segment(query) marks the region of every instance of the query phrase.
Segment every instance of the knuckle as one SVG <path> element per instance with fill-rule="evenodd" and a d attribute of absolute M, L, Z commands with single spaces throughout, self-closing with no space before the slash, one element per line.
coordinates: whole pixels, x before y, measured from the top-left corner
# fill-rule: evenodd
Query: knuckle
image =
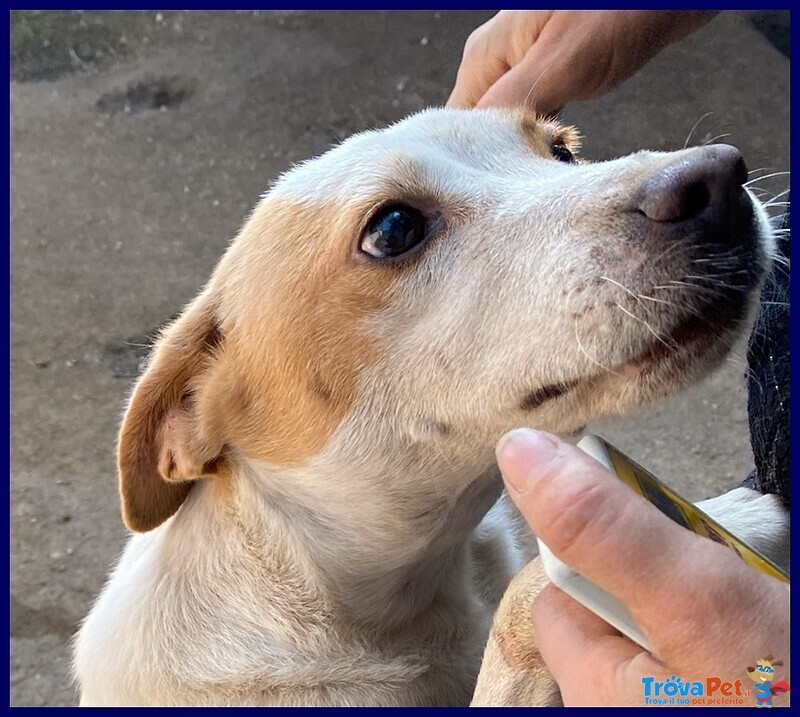
<path fill-rule="evenodd" d="M 467 38 L 464 49 L 465 54 L 475 54 L 479 51 L 486 50 L 488 39 L 491 36 L 494 18 L 474 29 Z"/>
<path fill-rule="evenodd" d="M 481 41 L 479 35 L 480 28 L 472 31 L 465 42 L 463 55 L 465 57 L 473 55 L 479 46 Z"/>
<path fill-rule="evenodd" d="M 548 622 L 548 615 L 552 614 L 560 603 L 560 597 L 565 594 L 551 583 L 547 585 L 534 599 L 531 606 L 531 615 L 535 630 Z"/>
<path fill-rule="evenodd" d="M 558 554 L 566 556 L 582 549 L 595 531 L 597 516 L 604 513 L 604 505 L 608 499 L 608 491 L 604 485 L 589 481 L 572 481 L 568 478 L 562 482 L 555 476 L 551 476 L 546 480 L 545 491 L 540 491 L 539 498 L 546 506 L 541 532 L 547 535 L 547 543 L 552 550 Z M 608 527 L 607 519 L 604 524 L 604 529 Z"/>

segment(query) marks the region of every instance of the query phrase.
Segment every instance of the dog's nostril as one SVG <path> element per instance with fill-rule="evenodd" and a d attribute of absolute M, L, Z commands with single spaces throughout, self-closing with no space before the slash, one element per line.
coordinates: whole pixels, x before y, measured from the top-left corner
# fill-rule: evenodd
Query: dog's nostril
<path fill-rule="evenodd" d="M 740 155 L 736 161 L 734 170 L 735 172 L 736 182 L 739 186 L 743 186 L 748 181 L 748 171 L 746 163 L 743 157 Z"/>
<path fill-rule="evenodd" d="M 742 192 L 742 185 L 747 181 L 747 168 L 741 155 L 736 148 L 726 145 L 712 145 L 694 151 L 657 171 L 644 182 L 639 193 L 638 209 L 654 222 L 675 222 L 695 218 L 707 210 L 723 211 L 728 202 Z"/>
<path fill-rule="evenodd" d="M 674 222 L 690 219 L 698 215 L 707 208 L 711 200 L 711 191 L 703 180 L 692 181 L 668 171 L 664 171 L 663 175 L 651 178 L 645 185 L 645 191 L 638 208 L 650 219 L 657 222 Z"/>
<path fill-rule="evenodd" d="M 710 192 L 708 186 L 701 181 L 690 184 L 685 188 L 683 200 L 683 207 L 682 216 L 678 217 L 679 219 L 690 218 L 699 214 L 709 205 L 711 198 Z"/>

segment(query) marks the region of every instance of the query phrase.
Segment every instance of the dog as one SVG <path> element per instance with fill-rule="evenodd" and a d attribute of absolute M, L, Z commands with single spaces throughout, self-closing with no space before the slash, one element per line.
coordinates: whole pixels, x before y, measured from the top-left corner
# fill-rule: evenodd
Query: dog
<path fill-rule="evenodd" d="M 74 668 L 84 705 L 437 705 L 558 703 L 558 691 L 529 644 L 522 671 L 488 635 L 503 594 L 496 627 L 528 619 L 513 608 L 537 590 L 542 576 L 532 562 L 534 540 L 503 494 L 494 458 L 494 444 L 505 431 L 524 424 L 572 437 L 589 421 L 658 400 L 704 376 L 718 365 L 748 321 L 750 306 L 770 262 L 773 241 L 767 213 L 744 186 L 748 174 L 739 151 L 723 144 L 672 152 L 642 152 L 599 164 L 577 160 L 577 131 L 523 111 L 427 110 L 383 130 L 365 132 L 290 170 L 264 195 L 196 298 L 162 334 L 129 401 L 117 445 L 123 521 L 134 534 L 75 639 Z M 780 510 L 771 501 L 734 501 L 761 506 L 755 524 Z"/>

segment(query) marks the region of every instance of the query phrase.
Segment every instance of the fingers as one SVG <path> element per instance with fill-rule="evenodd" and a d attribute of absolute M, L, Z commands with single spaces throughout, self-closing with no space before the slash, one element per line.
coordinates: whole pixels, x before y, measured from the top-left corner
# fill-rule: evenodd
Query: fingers
<path fill-rule="evenodd" d="M 553 585 L 549 585 L 535 600 L 533 608 L 533 619 L 538 646 L 542 656 L 559 686 L 565 706 L 585 704 L 641 704 L 641 675 L 658 674 L 664 668 L 645 651 Z"/>
<path fill-rule="evenodd" d="M 466 43 L 455 86 L 446 106 L 462 108 L 526 106 L 543 114 L 553 114 L 576 93 L 580 95 L 575 65 L 571 55 L 570 42 L 560 42 L 563 31 L 571 28 L 571 14 L 580 19 L 580 13 L 565 13 L 561 11 L 502 11 L 471 34 Z"/>
<path fill-rule="evenodd" d="M 469 109 L 475 107 L 488 89 L 503 75 L 507 67 L 499 58 L 479 58 L 475 56 L 465 57 L 459 69 L 455 86 L 445 106 L 451 108 Z"/>
<path fill-rule="evenodd" d="M 478 102 L 486 92 L 508 69 L 503 53 L 496 53 L 490 45 L 491 36 L 487 29 L 488 23 L 474 30 L 466 42 L 462 59 L 458 72 L 455 85 L 445 107 L 468 109 L 476 106 Z"/>
<path fill-rule="evenodd" d="M 728 550 L 696 535 L 674 523 L 581 450 L 550 435 L 521 428 L 506 435 L 498 447 L 498 462 L 512 498 L 534 531 L 559 558 L 593 582 L 624 602 L 656 646 L 664 643 L 664 635 L 695 630 L 703 604 L 713 602 L 725 588 L 742 587 L 742 570 L 749 570 Z"/>
<path fill-rule="evenodd" d="M 509 105 L 527 106 L 543 115 L 553 115 L 570 101 L 592 98 L 617 84 L 612 69 L 611 55 L 624 53 L 624 43 L 613 43 L 609 28 L 616 27 L 615 12 L 555 11 L 542 27 L 513 68 L 488 89 L 478 106 Z"/>
<path fill-rule="evenodd" d="M 544 113 L 550 113 L 557 109 L 548 96 L 540 94 L 553 85 L 548 73 L 541 71 L 542 59 L 536 50 L 538 37 L 552 15 L 552 11 L 503 11 L 473 32 L 466 42 L 455 85 L 446 106 L 459 108 L 533 106 L 528 100 L 535 94 L 531 90 L 537 90 L 536 96 L 541 99 L 536 108 Z"/>
<path fill-rule="evenodd" d="M 682 38 L 709 20 L 718 11 L 502 11 L 471 34 L 465 47 L 455 86 L 447 103 L 448 107 L 528 106 L 544 114 L 552 114 L 561 106 L 573 100 L 593 98 L 611 90 L 631 75 L 668 44 Z"/>
<path fill-rule="evenodd" d="M 552 67 L 544 66 L 539 62 L 537 54 L 533 52 L 529 57 L 510 69 L 492 84 L 480 98 L 476 107 L 528 107 L 543 115 L 554 115 L 566 101 L 559 92 L 554 92 Z"/>
<path fill-rule="evenodd" d="M 625 603 L 654 646 L 653 655 L 632 642 L 552 585 L 542 591 L 533 604 L 533 621 L 539 649 L 559 686 L 565 704 L 641 704 L 643 678 L 660 679 L 673 673 L 738 675 L 749 654 L 767 654 L 777 648 L 788 654 L 789 636 L 789 585 L 767 577 L 750 568 L 731 551 L 694 534 L 671 521 L 586 454 L 556 437 L 522 428 L 505 436 L 498 446 L 498 461 L 510 495 L 533 529 L 563 561 Z"/>
<path fill-rule="evenodd" d="M 691 534 L 681 530 L 617 479 L 595 460 L 578 449 L 549 434 L 520 428 L 505 436 L 498 448 L 498 462 L 511 496 L 533 530 L 557 556 L 576 570 L 625 601 L 631 600 L 630 607 L 641 600 L 641 579 L 657 580 L 660 573 L 652 568 L 668 551 L 667 547 L 684 548 Z M 614 569 L 619 565 L 627 566 L 625 571 Z"/>
<path fill-rule="evenodd" d="M 569 671 L 569 665 L 577 655 L 585 653 L 610 638 L 622 638 L 621 633 L 592 612 L 585 608 L 553 584 L 548 584 L 535 599 L 532 613 L 540 650 L 547 661 L 557 681 L 559 677 Z M 628 646 L 640 651 L 641 649 L 629 640 L 625 640 Z"/>

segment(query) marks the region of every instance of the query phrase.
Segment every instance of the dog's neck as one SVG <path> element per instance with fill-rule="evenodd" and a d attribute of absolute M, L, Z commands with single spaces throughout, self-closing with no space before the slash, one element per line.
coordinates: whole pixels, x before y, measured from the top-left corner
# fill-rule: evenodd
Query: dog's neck
<path fill-rule="evenodd" d="M 268 571 L 275 565 L 296 578 L 289 582 L 276 577 L 273 589 L 291 591 L 302 584 L 355 626 L 393 630 L 432 609 L 452 610 L 453 603 L 474 600 L 474 591 L 464 587 L 471 576 L 469 537 L 502 491 L 497 468 L 462 464 L 457 467 L 438 457 L 419 461 L 412 455 L 400 460 L 394 452 L 391 461 L 371 460 L 371 471 L 359 466 L 316 465 L 299 470 L 280 470 L 247 462 L 238 466 L 225 491 L 211 483 L 198 484 L 170 530 L 185 530 L 180 524 L 220 524 L 220 530 L 240 532 L 235 541 L 248 548 Z"/>

